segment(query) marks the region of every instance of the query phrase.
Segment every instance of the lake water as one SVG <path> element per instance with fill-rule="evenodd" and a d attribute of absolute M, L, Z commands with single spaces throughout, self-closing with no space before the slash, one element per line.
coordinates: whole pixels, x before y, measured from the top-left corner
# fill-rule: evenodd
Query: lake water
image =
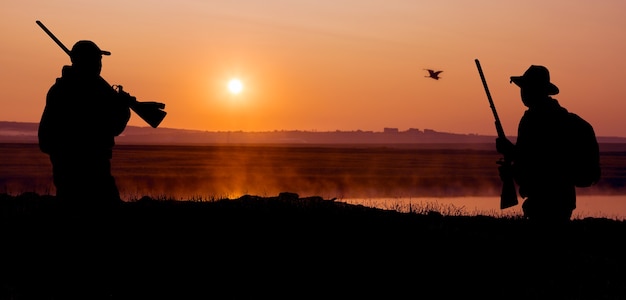
<path fill-rule="evenodd" d="M 302 197 L 315 196 L 368 206 L 405 211 L 414 210 L 435 210 L 448 214 L 521 215 L 521 205 L 503 210 L 499 210 L 499 196 L 502 184 L 498 175 L 496 162 L 501 156 L 489 145 L 396 145 L 226 145 L 119 145 L 115 147 L 112 162 L 112 171 L 124 199 L 131 200 L 146 196 L 177 199 L 234 199 L 242 195 L 275 196 L 282 192 L 294 192 Z M 601 145 L 602 178 L 598 184 L 590 188 L 580 189 L 575 217 L 591 217 L 626 218 L 626 146 Z M 23 192 L 54 193 L 51 165 L 47 156 L 40 151 L 37 144 L 0 144 L 0 193 L 18 194 Z"/>
<path fill-rule="evenodd" d="M 426 198 L 367 198 L 337 199 L 336 201 L 345 202 L 351 204 L 358 204 L 370 207 L 395 210 L 403 212 L 415 211 L 420 212 L 426 212 L 430 210 L 434 210 L 451 215 L 478 215 L 501 216 L 522 216 L 521 206 L 522 200 L 518 199 L 521 203 L 511 208 L 503 209 L 499 208 L 500 197 L 489 197 L 448 197 Z M 573 218 L 578 219 L 589 217 L 606 218 L 620 220 L 626 220 L 626 195 L 583 195 L 577 197 L 577 208 L 573 214 Z"/>

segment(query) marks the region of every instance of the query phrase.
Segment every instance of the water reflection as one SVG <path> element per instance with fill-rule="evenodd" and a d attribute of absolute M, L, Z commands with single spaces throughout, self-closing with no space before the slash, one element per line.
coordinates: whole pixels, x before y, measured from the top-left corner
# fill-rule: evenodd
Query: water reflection
<path fill-rule="evenodd" d="M 478 215 L 501 216 L 522 216 L 521 205 L 501 210 L 499 207 L 499 197 L 446 197 L 438 198 L 426 197 L 424 198 L 364 198 L 342 199 L 336 200 L 352 204 L 358 204 L 370 207 L 395 210 L 403 212 L 419 212 L 438 211 L 445 215 Z M 573 219 L 582 219 L 587 217 L 602 218 L 606 218 L 620 220 L 626 220 L 626 195 L 618 195 L 614 196 L 610 195 L 583 195 L 577 197 L 577 208 L 574 212 Z"/>

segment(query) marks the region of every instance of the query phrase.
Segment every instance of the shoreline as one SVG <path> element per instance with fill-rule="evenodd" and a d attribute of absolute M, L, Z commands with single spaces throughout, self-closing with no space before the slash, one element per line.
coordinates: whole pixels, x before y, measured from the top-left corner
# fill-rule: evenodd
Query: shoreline
<path fill-rule="evenodd" d="M 513 207 L 502 210 L 499 207 L 499 196 L 452 196 L 450 197 L 390 197 L 352 198 L 338 199 L 337 201 L 345 202 L 351 204 L 359 204 L 372 207 L 397 210 L 403 212 L 418 211 L 426 209 L 437 209 L 452 215 L 477 216 L 475 215 L 500 216 L 522 216 L 521 205 L 523 199 L 518 199 L 520 203 Z M 577 207 L 574 211 L 572 219 L 583 219 L 588 217 L 613 219 L 622 221 L 626 219 L 626 195 L 619 195 L 612 194 L 608 195 L 581 195 L 577 196 Z"/>
<path fill-rule="evenodd" d="M 205 298 L 234 299 L 266 298 L 279 299 L 338 297 L 347 299 L 365 297 L 392 299 L 430 295 L 457 299 L 477 296 L 498 299 L 612 299 L 626 293 L 626 258 L 623 254 L 626 248 L 621 239 L 626 232 L 626 222 L 597 218 L 574 220 L 567 227 L 540 228 L 519 218 L 499 218 L 483 216 L 445 216 L 438 212 L 406 213 L 348 204 L 320 197 L 301 197 L 293 193 L 282 193 L 277 196 L 263 197 L 249 195 L 238 198 L 209 201 L 174 201 L 143 198 L 109 211 L 73 209 L 56 206 L 54 197 L 31 194 L 14 197 L 0 194 L 0 235 L 7 246 L 0 248 L 0 294 L 17 299 L 140 299 L 154 298 L 191 299 Z M 536 271 L 530 277 L 517 266 Z"/>

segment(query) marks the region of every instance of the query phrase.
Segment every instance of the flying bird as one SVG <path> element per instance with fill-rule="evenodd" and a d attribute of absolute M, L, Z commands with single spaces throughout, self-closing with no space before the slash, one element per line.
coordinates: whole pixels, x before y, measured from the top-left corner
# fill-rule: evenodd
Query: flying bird
<path fill-rule="evenodd" d="M 431 69 L 424 69 L 427 70 L 429 73 L 429 75 L 424 77 L 431 78 L 437 80 L 439 80 L 440 79 L 439 74 L 444 71 L 435 71 Z"/>

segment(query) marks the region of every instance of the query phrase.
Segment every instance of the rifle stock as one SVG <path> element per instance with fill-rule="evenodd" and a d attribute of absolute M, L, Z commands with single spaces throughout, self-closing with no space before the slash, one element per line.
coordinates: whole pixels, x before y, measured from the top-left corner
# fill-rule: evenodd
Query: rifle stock
<path fill-rule="evenodd" d="M 162 110 L 166 107 L 164 103 L 147 101 L 148 102 L 143 102 L 134 100 L 129 105 L 130 109 L 134 111 L 137 115 L 152 127 L 157 128 L 161 122 L 165 117 L 167 113 Z M 71 51 L 41 22 L 38 19 L 36 22 L 44 32 L 46 32 L 51 39 L 69 56 Z M 118 92 L 122 92 L 121 86 L 119 86 Z"/>
<path fill-rule="evenodd" d="M 130 109 L 132 110 L 141 118 L 153 128 L 157 128 L 161 122 L 165 117 L 167 113 L 163 110 L 166 104 L 152 101 L 137 101 L 135 97 L 132 96 L 123 90 L 123 86 L 119 85 L 112 85 L 113 89 L 120 95 L 126 98 L 129 104 Z"/>
<path fill-rule="evenodd" d="M 500 200 L 500 208 L 503 209 L 514 206 L 518 204 L 516 188 L 514 179 L 511 171 L 511 159 L 505 155 L 505 156 L 496 163 L 499 164 L 500 176 L 503 183 Z M 493 114 L 495 119 L 495 126 L 499 138 L 506 138 L 504 131 L 499 118 L 493 101 L 482 69 L 479 60 L 475 58 L 475 62 L 480 76 Z"/>
<path fill-rule="evenodd" d="M 167 113 L 161 108 L 164 108 L 164 104 L 159 102 L 145 101 L 138 101 L 129 107 L 133 110 L 136 114 L 153 128 L 157 128 L 165 117 Z"/>

